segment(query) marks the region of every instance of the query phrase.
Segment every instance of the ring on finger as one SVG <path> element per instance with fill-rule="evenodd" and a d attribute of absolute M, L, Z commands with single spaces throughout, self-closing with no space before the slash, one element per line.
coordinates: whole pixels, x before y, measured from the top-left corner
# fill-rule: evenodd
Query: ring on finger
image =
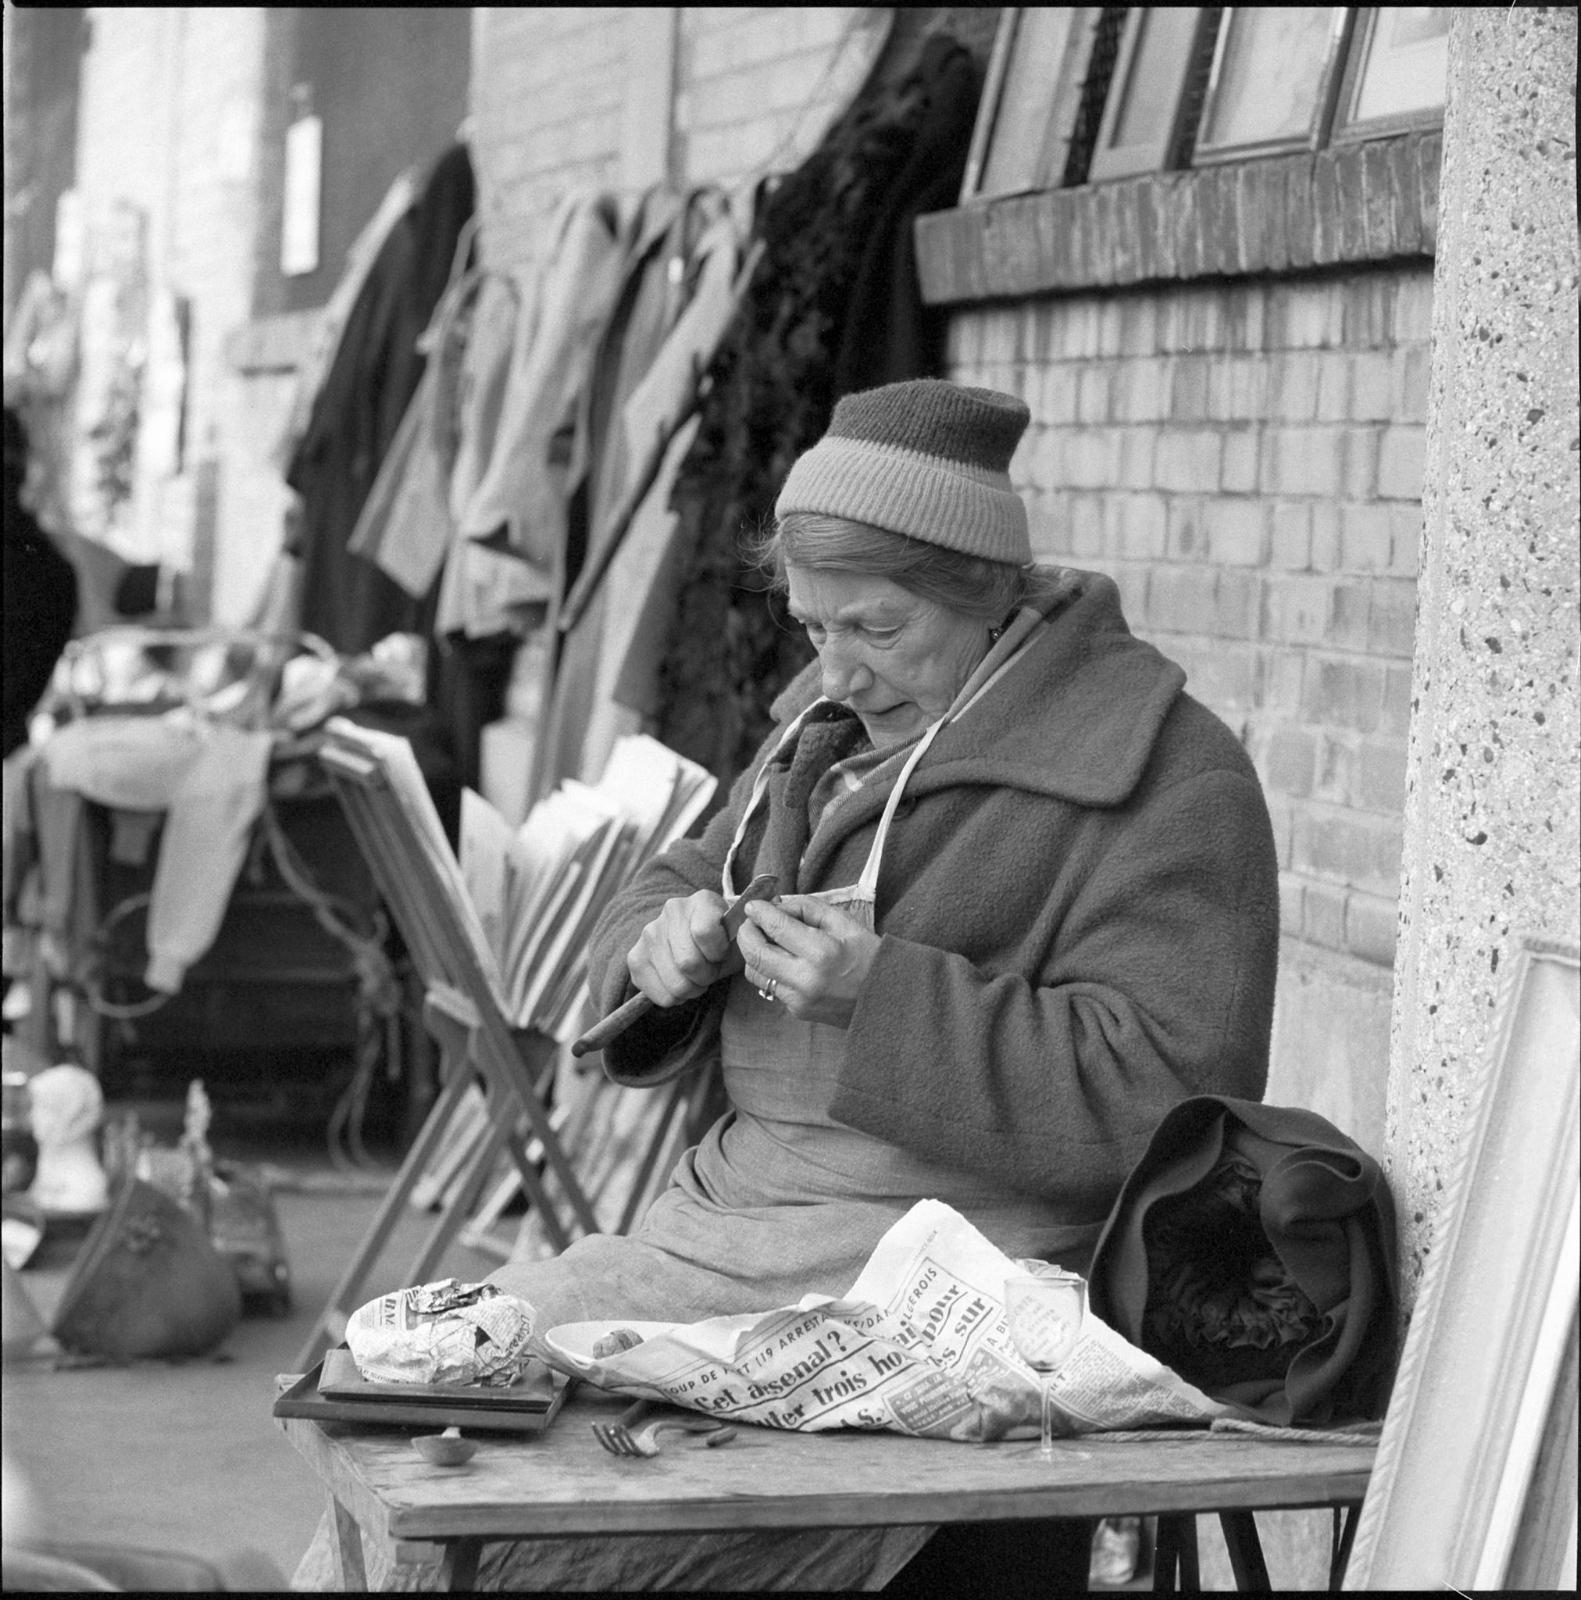
<path fill-rule="evenodd" d="M 772 977 L 768 977 L 758 990 L 760 997 L 772 1004 L 775 1000 L 777 992 L 777 980 Z"/>

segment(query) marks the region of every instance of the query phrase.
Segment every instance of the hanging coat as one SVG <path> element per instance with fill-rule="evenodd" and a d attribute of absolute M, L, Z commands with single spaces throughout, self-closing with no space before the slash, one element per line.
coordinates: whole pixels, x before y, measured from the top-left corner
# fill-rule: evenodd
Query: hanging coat
<path fill-rule="evenodd" d="M 426 632 L 423 606 L 370 563 L 350 554 L 347 546 L 366 499 L 420 381 L 425 361 L 417 346 L 444 289 L 463 227 L 474 210 L 474 181 L 466 147 L 458 144 L 439 159 L 416 205 L 393 226 L 350 312 L 332 365 L 314 404 L 308 429 L 290 464 L 286 480 L 302 499 L 295 551 L 304 565 L 301 625 L 346 654 L 358 654 L 392 631 Z"/>
<path fill-rule="evenodd" d="M 760 202 L 755 230 L 763 253 L 709 374 L 697 438 L 680 470 L 673 498 L 682 555 L 678 603 L 660 675 L 659 738 L 729 783 L 749 762 L 773 724 L 771 703 L 811 658 L 810 645 L 787 621 L 783 606 L 742 563 L 740 539 L 771 521 L 775 499 L 794 460 L 822 436 L 837 398 L 835 359 L 851 316 L 852 294 L 876 228 L 893 213 L 894 188 L 921 147 L 935 108 L 953 108 L 946 117 L 963 156 L 971 131 L 959 108 L 975 102 L 978 68 L 967 49 L 942 36 L 928 40 L 911 75 L 896 87 L 875 78 L 800 168 L 777 183 Z M 948 137 L 929 144 L 943 159 Z"/>

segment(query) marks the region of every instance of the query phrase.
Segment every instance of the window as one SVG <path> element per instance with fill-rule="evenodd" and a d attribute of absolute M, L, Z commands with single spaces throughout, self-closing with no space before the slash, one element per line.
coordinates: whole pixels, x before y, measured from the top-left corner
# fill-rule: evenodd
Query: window
<path fill-rule="evenodd" d="M 1226 8 L 1219 31 L 1193 158 L 1194 165 L 1318 147 L 1327 133 L 1338 76 L 1337 68 L 1349 27 L 1348 7 L 1291 7 Z"/>
<path fill-rule="evenodd" d="M 1130 8 L 1089 176 L 1096 182 L 1175 166 L 1185 127 L 1189 79 L 1194 60 L 1199 57 L 1217 14 L 1207 8 L 1145 7 Z"/>
<path fill-rule="evenodd" d="M 1442 119 L 1447 73 L 1448 8 L 1257 7 L 1253 8 L 1110 7 L 1106 8 L 1006 8 L 995 47 L 962 197 L 963 201 L 1097 182 L 1186 166 L 1204 166 L 1379 137 L 1435 125 Z"/>
<path fill-rule="evenodd" d="M 962 191 L 962 200 L 981 199 L 1061 186 L 1070 180 L 1067 171 L 1082 104 L 1082 90 L 1092 64 L 1104 8 L 1033 7 L 1003 9 Z"/>
<path fill-rule="evenodd" d="M 1364 11 L 1348 61 L 1334 136 L 1336 142 L 1364 139 L 1435 124 L 1442 120 L 1447 88 L 1449 8 L 1380 8 Z"/>

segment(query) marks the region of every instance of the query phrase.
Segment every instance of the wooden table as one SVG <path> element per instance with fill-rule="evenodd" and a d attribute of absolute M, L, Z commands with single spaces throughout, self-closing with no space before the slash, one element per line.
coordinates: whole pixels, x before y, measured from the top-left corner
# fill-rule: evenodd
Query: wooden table
<path fill-rule="evenodd" d="M 1272 1508 L 1359 1507 L 1373 1465 L 1374 1446 L 1293 1442 L 1229 1436 L 1062 1442 L 1053 1466 L 1038 1461 L 1036 1440 L 973 1445 L 864 1432 L 801 1434 L 742 1425 L 737 1440 L 714 1450 L 676 1445 L 653 1459 L 613 1457 L 596 1445 L 589 1424 L 616 1418 L 625 1401 L 584 1386 L 543 1435 L 484 1435 L 475 1458 L 462 1469 L 439 1469 L 422 1462 L 401 1433 L 295 1419 L 279 1424 L 328 1489 L 342 1580 L 347 1588 L 366 1588 L 362 1538 L 382 1541 L 395 1563 L 438 1563 L 444 1588 L 470 1588 L 484 1541 L 558 1536 L 833 1527 L 1160 1513 L 1162 1553 L 1170 1587 L 1177 1558 L 1183 1587 L 1195 1587 L 1194 1513 L 1220 1513 L 1240 1587 L 1268 1587 L 1251 1513 Z"/>

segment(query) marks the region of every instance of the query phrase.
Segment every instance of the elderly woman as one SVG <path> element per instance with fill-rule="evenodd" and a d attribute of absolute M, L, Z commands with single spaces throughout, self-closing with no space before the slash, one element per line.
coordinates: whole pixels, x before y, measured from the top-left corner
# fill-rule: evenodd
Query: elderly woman
<path fill-rule="evenodd" d="M 923 1196 L 947 1201 L 1009 1256 L 1045 1258 L 1082 1271 L 1123 1178 L 1164 1112 L 1195 1092 L 1258 1099 L 1266 1077 L 1277 946 L 1276 855 L 1254 767 L 1224 724 L 1183 692 L 1184 672 L 1129 632 L 1109 578 L 1033 566 L 1025 510 L 1006 473 L 1029 413 L 1015 397 L 926 379 L 844 398 L 825 437 L 790 470 L 765 559 L 819 655 L 774 708 L 781 724 L 702 836 L 671 847 L 611 907 L 595 933 L 589 970 L 606 1012 L 640 989 L 657 1007 L 605 1050 L 605 1069 L 619 1083 L 650 1086 L 718 1058 L 731 1107 L 679 1166 L 633 1237 L 586 1237 L 554 1261 L 504 1267 L 493 1278 L 537 1307 L 541 1326 L 606 1317 L 693 1320 L 845 1292 L 886 1230 Z M 927 1529 L 786 1535 L 776 1551 L 741 1537 L 730 1584 L 791 1572 L 791 1586 L 880 1587 L 920 1545 Z M 754 905 L 733 943 L 720 924 L 726 901 L 759 872 L 778 875 L 781 899 Z M 940 1541 L 906 1572 L 947 1582 Z M 496 1581 L 531 1582 L 525 1567 L 498 1566 Z M 700 1568 L 669 1565 L 669 1582 L 697 1581 Z"/>

